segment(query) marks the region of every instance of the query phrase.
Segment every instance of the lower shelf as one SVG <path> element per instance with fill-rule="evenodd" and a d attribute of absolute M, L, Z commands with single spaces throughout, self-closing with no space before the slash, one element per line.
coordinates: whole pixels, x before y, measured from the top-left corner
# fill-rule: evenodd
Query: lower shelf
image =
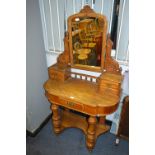
<path fill-rule="evenodd" d="M 87 137 L 87 135 L 88 124 L 86 118 L 86 117 L 76 114 L 72 113 L 73 112 L 65 111 L 63 110 L 61 113 L 61 131 L 62 131 L 67 128 L 78 128 L 82 130 Z M 101 123 L 97 122 L 96 127 L 96 140 L 98 136 L 106 132 L 110 129 L 110 126 L 103 124 L 99 124 Z"/>

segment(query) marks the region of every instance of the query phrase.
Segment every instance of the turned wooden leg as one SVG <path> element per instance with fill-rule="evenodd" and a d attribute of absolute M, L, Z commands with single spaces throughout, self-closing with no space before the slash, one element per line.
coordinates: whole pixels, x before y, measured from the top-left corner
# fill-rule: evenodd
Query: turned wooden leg
<path fill-rule="evenodd" d="M 104 125 L 105 123 L 105 116 L 103 116 L 99 118 L 99 123 Z"/>
<path fill-rule="evenodd" d="M 88 126 L 87 135 L 86 144 L 89 151 L 91 151 L 94 147 L 96 139 L 95 140 L 96 136 L 95 138 L 96 128 L 96 124 L 97 120 L 96 117 L 92 116 L 90 116 L 88 120 Z"/>
<path fill-rule="evenodd" d="M 58 110 L 59 106 L 55 104 L 52 104 L 51 107 L 51 109 L 53 113 L 52 119 L 53 121 L 54 132 L 57 134 L 59 134 L 61 131 L 61 125 L 60 116 Z"/>

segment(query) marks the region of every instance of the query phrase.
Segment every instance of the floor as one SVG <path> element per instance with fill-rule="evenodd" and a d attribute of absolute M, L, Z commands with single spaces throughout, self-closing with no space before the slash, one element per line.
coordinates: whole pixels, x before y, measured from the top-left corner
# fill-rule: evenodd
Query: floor
<path fill-rule="evenodd" d="M 82 131 L 78 129 L 74 128 L 70 128 L 61 133 L 60 135 L 56 136 L 53 131 L 52 127 L 51 120 L 50 120 L 35 137 L 26 136 L 26 154 L 29 155 L 128 155 L 129 153 L 129 145 L 128 141 L 121 139 L 119 145 L 115 147 L 115 135 L 114 135 L 109 132 L 106 133 L 100 136 L 97 141 L 94 150 L 91 152 L 88 151 L 85 144 L 85 137 Z"/>

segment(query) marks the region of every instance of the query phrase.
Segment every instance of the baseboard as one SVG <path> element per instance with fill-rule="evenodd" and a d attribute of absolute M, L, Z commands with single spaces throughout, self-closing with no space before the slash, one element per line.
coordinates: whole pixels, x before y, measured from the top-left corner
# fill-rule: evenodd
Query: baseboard
<path fill-rule="evenodd" d="M 29 132 L 31 131 L 26 130 L 26 136 L 28 136 L 35 137 L 40 131 L 48 122 L 51 118 L 51 115 L 53 114 L 49 114 L 41 124 L 34 132 Z"/>

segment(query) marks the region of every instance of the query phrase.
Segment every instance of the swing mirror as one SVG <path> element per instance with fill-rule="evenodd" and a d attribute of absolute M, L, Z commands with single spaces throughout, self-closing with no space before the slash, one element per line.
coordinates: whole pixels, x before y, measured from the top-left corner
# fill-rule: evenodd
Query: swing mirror
<path fill-rule="evenodd" d="M 106 33 L 106 18 L 100 14 L 96 14 L 92 9 L 88 11 L 88 7 L 86 11 L 85 7 L 80 13 L 74 15 L 69 17 L 68 22 L 69 42 L 71 63 L 72 67 L 77 68 L 89 70 L 100 71 L 104 64 L 103 65 L 104 59 L 105 47 L 106 41 L 105 43 Z"/>

